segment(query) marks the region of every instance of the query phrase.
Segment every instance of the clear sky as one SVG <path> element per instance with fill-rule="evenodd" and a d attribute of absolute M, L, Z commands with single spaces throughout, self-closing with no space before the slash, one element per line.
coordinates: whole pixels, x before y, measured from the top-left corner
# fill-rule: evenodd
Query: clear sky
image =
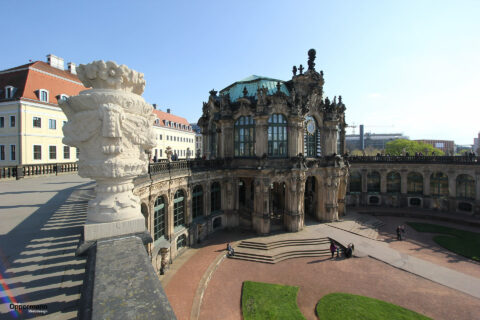
<path fill-rule="evenodd" d="M 185 118 L 190 122 L 196 122 L 201 115 L 202 101 L 208 100 L 208 90 L 219 90 L 236 81 L 253 74 L 290 80 L 292 65 L 306 64 L 308 48 L 317 49 L 316 68 L 324 71 L 326 96 L 342 95 L 347 108 L 347 123 L 365 124 L 367 132 L 401 132 L 413 139 L 425 138 L 454 140 L 458 144 L 471 144 L 480 130 L 480 0 L 353 1 L 257 1 L 149 1 L 145 0 L 49 1 L 26 0 L 21 1 L 2 1 L 0 16 L 2 43 L 0 51 L 0 70 L 27 63 L 31 60 L 44 60 L 49 53 L 65 58 L 65 62 L 86 63 L 99 59 L 112 60 L 144 73 L 147 84 L 144 96 L 146 100 Z"/>

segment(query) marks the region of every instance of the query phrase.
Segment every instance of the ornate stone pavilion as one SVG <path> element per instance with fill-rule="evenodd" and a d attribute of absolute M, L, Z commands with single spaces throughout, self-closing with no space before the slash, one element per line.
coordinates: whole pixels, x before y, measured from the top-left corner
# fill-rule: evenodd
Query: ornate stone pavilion
<path fill-rule="evenodd" d="M 333 221 L 344 213 L 345 195 L 349 167 L 342 157 L 345 143 L 345 107 L 340 96 L 331 100 L 323 96 L 324 74 L 315 70 L 315 49 L 308 52 L 308 69 L 304 72 L 304 66 L 293 67 L 293 77 L 287 81 L 255 76 L 234 83 L 219 92 L 211 89 L 208 101 L 203 104 L 203 114 L 198 123 L 202 130 L 204 150 L 203 159 L 184 161 L 166 161 L 150 165 L 149 175 L 136 178 L 134 193 L 140 197 L 147 227 L 155 241 L 149 248 L 155 265 L 160 268 L 160 249 L 170 247 L 171 259 L 183 247 L 201 240 L 210 233 L 222 228 L 237 228 L 251 229 L 260 234 L 267 234 L 277 230 L 293 232 L 302 230 L 306 217 L 320 221 Z"/>

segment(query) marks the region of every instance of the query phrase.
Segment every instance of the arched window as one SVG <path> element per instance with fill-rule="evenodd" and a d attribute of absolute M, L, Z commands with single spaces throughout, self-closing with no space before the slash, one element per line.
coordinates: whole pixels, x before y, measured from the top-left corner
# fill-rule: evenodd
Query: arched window
<path fill-rule="evenodd" d="M 410 172 L 407 176 L 407 193 L 410 194 L 422 194 L 423 192 L 423 177 L 420 173 L 414 172 Z"/>
<path fill-rule="evenodd" d="M 472 200 L 475 199 L 475 192 L 476 186 L 474 178 L 469 175 L 465 174 L 462 174 L 457 177 L 456 182 L 456 194 L 457 198 L 468 199 Z"/>
<path fill-rule="evenodd" d="M 373 171 L 367 174 L 367 191 L 370 192 L 380 192 L 380 175 L 377 171 Z"/>
<path fill-rule="evenodd" d="M 251 157 L 255 155 L 255 120 L 250 116 L 242 116 L 235 122 L 234 129 L 234 153 L 235 157 Z"/>
<path fill-rule="evenodd" d="M 165 236 L 166 227 L 165 202 L 164 197 L 161 196 L 156 199 L 154 206 L 154 240 L 156 240 L 163 236 Z"/>
<path fill-rule="evenodd" d="M 269 126 L 268 129 L 268 156 L 273 157 L 286 157 L 287 155 L 288 144 L 287 129 L 287 122 L 285 117 L 281 114 L 272 114 L 268 121 Z"/>
<path fill-rule="evenodd" d="M 447 196 L 449 195 L 448 184 L 448 176 L 442 172 L 434 172 L 436 173 L 432 173 L 430 179 L 430 183 L 431 195 L 436 196 Z"/>
<path fill-rule="evenodd" d="M 194 187 L 192 197 L 192 218 L 194 219 L 198 217 L 203 216 L 203 188 L 199 185 L 198 185 Z"/>
<path fill-rule="evenodd" d="M 350 192 L 362 192 L 362 176 L 360 172 L 356 171 L 352 173 L 350 177 Z"/>
<path fill-rule="evenodd" d="M 217 212 L 217 211 L 221 210 L 221 194 L 220 185 L 218 182 L 214 182 L 211 186 L 211 213 Z"/>
<path fill-rule="evenodd" d="M 217 153 L 217 138 L 216 125 L 214 122 L 211 127 L 210 142 L 210 156 L 212 157 L 216 157 Z"/>
<path fill-rule="evenodd" d="M 387 192 L 390 193 L 400 193 L 401 189 L 401 178 L 400 173 L 396 172 L 389 172 L 387 175 Z"/>
<path fill-rule="evenodd" d="M 321 155 L 320 138 L 320 132 L 315 118 L 311 116 L 307 116 L 305 119 L 304 142 L 304 153 L 306 157 L 316 157 Z"/>
<path fill-rule="evenodd" d="M 177 190 L 174 197 L 174 227 L 180 226 L 184 225 L 185 217 L 185 198 L 183 190 Z"/>

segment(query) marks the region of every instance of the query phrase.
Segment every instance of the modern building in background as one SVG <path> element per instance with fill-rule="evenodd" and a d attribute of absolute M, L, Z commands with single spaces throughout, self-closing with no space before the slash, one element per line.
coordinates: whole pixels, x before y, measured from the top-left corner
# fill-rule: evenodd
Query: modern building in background
<path fill-rule="evenodd" d="M 64 145 L 62 141 L 63 136 L 62 127 L 67 120 L 65 115 L 58 105 L 58 101 L 77 94 L 81 91 L 86 89 L 76 76 L 76 67 L 74 63 L 68 63 L 68 69 L 64 71 L 64 60 L 51 54 L 47 56 L 47 62 L 37 61 L 6 70 L 0 71 L 0 166 L 6 166 L 43 163 L 57 163 L 78 161 L 76 148 Z"/>
<path fill-rule="evenodd" d="M 453 155 L 455 150 L 454 145 L 454 141 L 452 140 L 428 140 L 423 139 L 419 140 L 413 140 L 415 141 L 424 143 L 432 145 L 435 148 L 442 150 L 447 155 Z"/>
<path fill-rule="evenodd" d="M 171 148 L 173 153 L 179 158 L 193 158 L 195 155 L 195 133 L 192 129 L 192 127 L 185 118 L 174 115 L 170 113 L 170 108 L 166 112 L 156 109 L 156 105 L 154 105 L 155 109 L 153 113 L 157 116 L 153 126 L 155 134 L 156 145 L 152 150 L 152 160 L 166 159 L 167 156 L 165 151 L 167 147 Z"/>
<path fill-rule="evenodd" d="M 363 150 L 370 147 L 375 149 L 384 150 L 388 142 L 393 141 L 399 139 L 409 139 L 409 137 L 405 136 L 401 133 L 379 133 L 381 134 L 373 133 L 364 133 L 364 126 L 360 124 L 360 131 L 359 135 L 355 134 L 346 135 L 346 147 L 349 153 L 355 150 Z"/>
<path fill-rule="evenodd" d="M 191 123 L 191 125 L 193 129 L 195 132 L 195 155 L 197 158 L 201 158 L 204 154 L 203 145 L 202 139 L 203 140 L 201 132 L 201 128 L 195 123 Z"/>
<path fill-rule="evenodd" d="M 477 138 L 474 138 L 473 149 L 474 152 L 478 154 L 480 150 L 479 151 L 480 147 L 480 131 Z"/>

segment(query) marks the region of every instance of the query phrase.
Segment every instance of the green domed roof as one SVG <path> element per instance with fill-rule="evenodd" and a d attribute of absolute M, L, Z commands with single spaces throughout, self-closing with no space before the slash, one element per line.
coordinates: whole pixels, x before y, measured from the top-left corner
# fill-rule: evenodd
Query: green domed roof
<path fill-rule="evenodd" d="M 228 93 L 230 95 L 230 99 L 233 103 L 239 98 L 244 96 L 243 92 L 245 87 L 247 91 L 247 97 L 252 97 L 256 98 L 257 90 L 263 87 L 268 89 L 267 95 L 271 95 L 277 92 L 277 83 L 280 82 L 280 91 L 289 96 L 289 92 L 286 86 L 282 80 L 259 76 L 255 75 L 251 75 L 251 76 L 236 82 L 228 86 L 220 91 L 220 95 L 224 95 Z"/>

